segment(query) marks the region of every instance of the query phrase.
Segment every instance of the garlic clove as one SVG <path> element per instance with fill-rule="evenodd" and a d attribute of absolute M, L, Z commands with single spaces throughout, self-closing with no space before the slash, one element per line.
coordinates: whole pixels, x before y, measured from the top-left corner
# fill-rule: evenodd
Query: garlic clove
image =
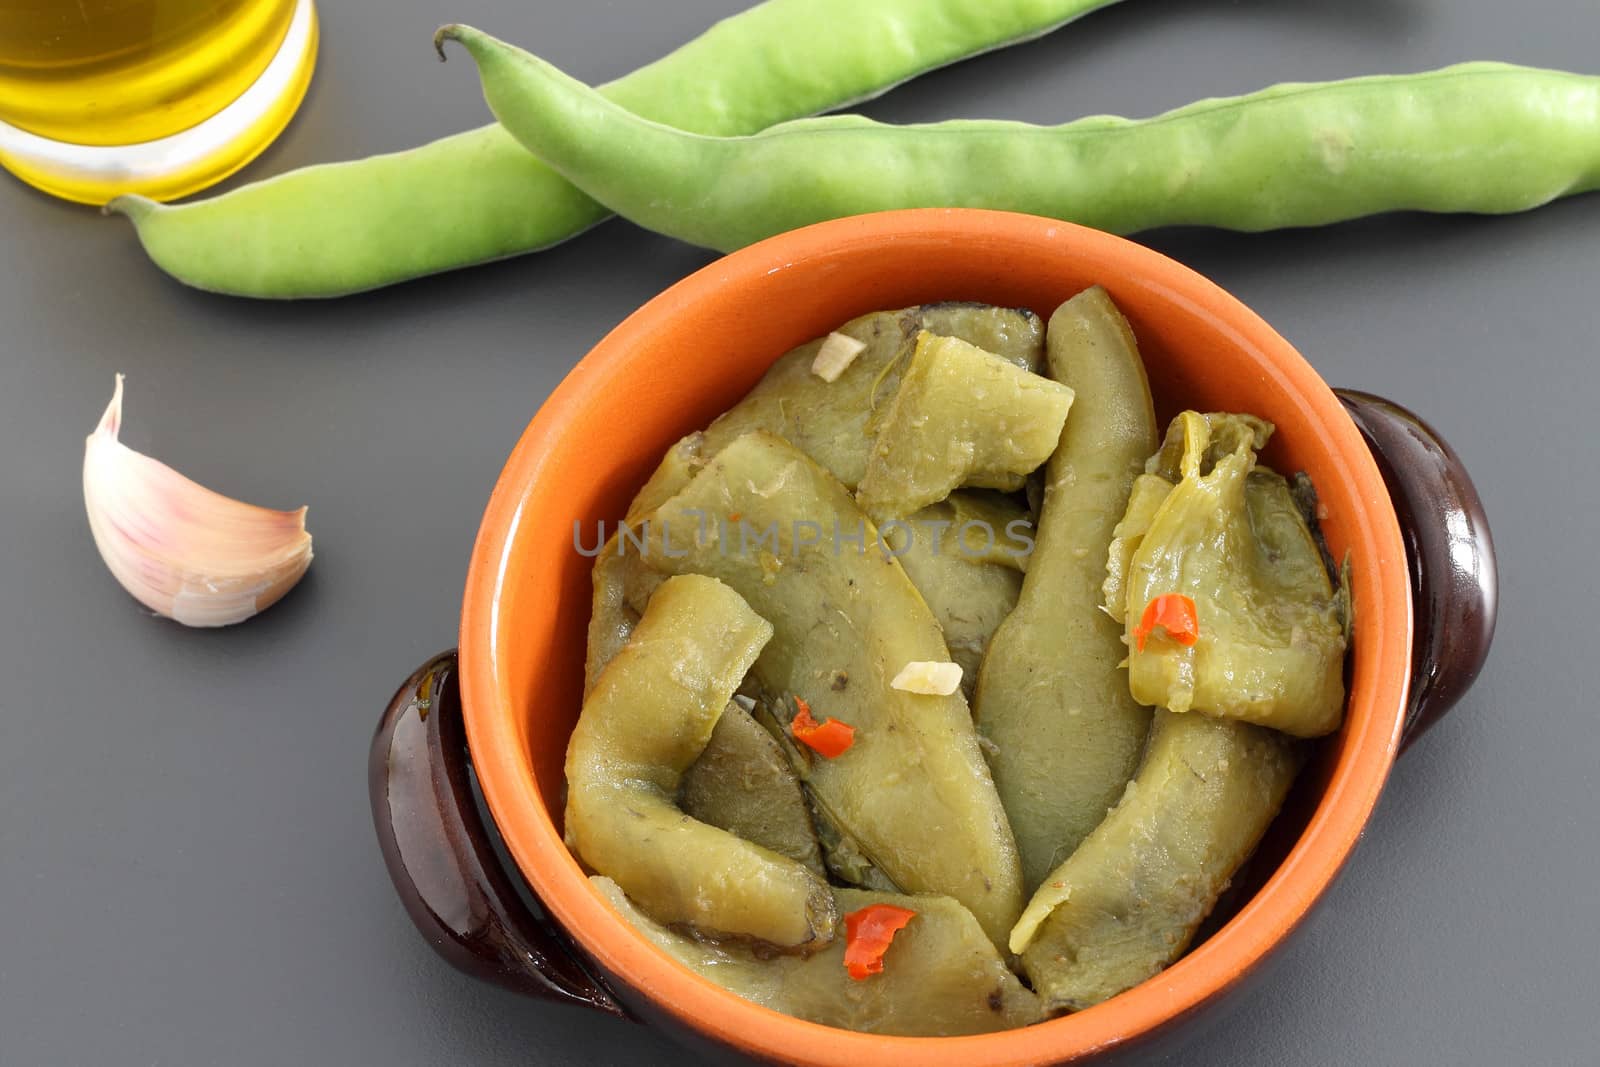
<path fill-rule="evenodd" d="M 113 396 L 97 428 L 87 437 L 83 473 L 85 505 L 96 546 L 112 574 L 131 595 L 155 612 L 189 626 L 216 627 L 244 621 L 277 601 L 301 578 L 312 560 L 312 538 L 305 530 L 305 510 L 277 511 L 243 503 L 201 486 L 161 462 L 126 447 L 118 439 L 122 416 L 123 376 L 118 373 Z"/>

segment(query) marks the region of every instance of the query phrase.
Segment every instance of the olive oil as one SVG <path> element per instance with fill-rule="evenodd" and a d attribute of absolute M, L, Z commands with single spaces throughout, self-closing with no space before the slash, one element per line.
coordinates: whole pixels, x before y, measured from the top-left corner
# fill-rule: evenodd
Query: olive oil
<path fill-rule="evenodd" d="M 164 200 L 212 183 L 253 157 L 282 130 L 304 94 L 315 50 L 315 17 L 309 0 L 0 0 L 0 162 L 27 180 L 58 195 L 97 203 L 119 192 L 141 192 Z"/>
<path fill-rule="evenodd" d="M 0 0 L 0 115 L 13 125 L 49 138 L 81 144 L 120 145 L 156 139 L 190 127 L 232 102 L 258 77 L 285 38 L 296 0 Z"/>

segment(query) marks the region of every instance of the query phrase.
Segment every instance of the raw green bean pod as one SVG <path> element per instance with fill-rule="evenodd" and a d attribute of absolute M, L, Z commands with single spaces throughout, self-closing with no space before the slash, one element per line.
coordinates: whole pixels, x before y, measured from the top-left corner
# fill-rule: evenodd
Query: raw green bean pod
<path fill-rule="evenodd" d="M 727 251 L 809 223 L 884 209 L 955 206 L 1003 209 L 1059 218 L 1119 234 L 1183 223 L 1246 231 L 1317 225 L 1388 211 L 1510 213 L 1600 187 L 1600 77 L 1494 63 L 1468 63 L 1422 74 L 1378 76 L 1315 84 L 1283 84 L 1241 97 L 1204 100 L 1142 121 L 1100 115 L 1049 128 L 1008 121 L 952 121 L 930 125 L 888 126 L 853 115 L 800 120 L 748 137 L 716 138 L 687 133 L 642 119 L 540 60 L 468 27 L 451 26 L 439 35 L 461 41 L 478 64 L 490 108 L 512 134 L 586 193 L 642 226 L 700 245 Z"/>
<path fill-rule="evenodd" d="M 604 220 L 609 213 L 528 153 L 499 126 L 493 124 L 398 153 L 300 169 L 182 206 L 163 206 L 141 197 L 121 197 L 110 206 L 133 219 L 147 253 L 162 269 L 187 285 L 228 294 L 270 298 L 331 297 L 537 250 L 559 243 Z M 777 122 L 866 100 L 928 70 L 1050 31 L 1115 0 L 771 0 L 719 22 L 692 42 L 603 88 L 619 105 L 655 120 L 708 134 L 752 133 Z"/>

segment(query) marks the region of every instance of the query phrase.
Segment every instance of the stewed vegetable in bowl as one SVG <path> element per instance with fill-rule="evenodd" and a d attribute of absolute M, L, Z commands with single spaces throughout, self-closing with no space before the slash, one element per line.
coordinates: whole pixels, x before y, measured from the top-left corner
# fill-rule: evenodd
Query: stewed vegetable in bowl
<path fill-rule="evenodd" d="M 1004 1029 L 1094 1005 L 1160 971 L 1183 952 L 1280 807 L 1305 751 L 1294 739 L 1331 734 L 1342 719 L 1346 602 L 1316 540 L 1314 487 L 1292 484 L 1256 459 L 1275 428 L 1255 415 L 1180 413 L 1158 450 L 1153 405 L 1134 333 L 1100 286 L 1065 300 L 1044 325 L 1030 310 L 940 303 L 861 316 L 780 358 L 743 401 L 673 446 L 597 554 L 586 700 L 567 752 L 566 839 L 611 899 L 659 946 L 710 980 L 766 1005 L 834 1027 L 933 1036 Z"/>
<path fill-rule="evenodd" d="M 508 463 L 481 529 L 463 610 L 461 663 L 437 660 L 403 688 L 375 742 L 374 799 L 391 871 L 419 924 L 453 961 L 515 987 L 639 1016 L 756 1056 L 799 1062 L 1063 1062 L 1154 1035 L 1236 985 L 1290 934 L 1348 857 L 1393 762 L 1407 716 L 1429 711 L 1429 686 L 1408 697 L 1413 657 L 1412 593 L 1399 516 L 1482 523 L 1464 474 L 1381 459 L 1316 372 L 1256 316 L 1193 272 L 1124 240 L 1041 219 L 981 211 L 892 212 L 815 226 L 739 251 L 662 294 L 602 341 L 544 406 Z M 506 849 L 550 916 L 543 924 L 522 908 L 484 839 L 466 789 L 468 755 Z M 1492 607 L 1492 563 L 1484 530 L 1484 579 L 1466 614 Z M 1353 408 L 1378 443 L 1389 409 Z M 1446 673 L 1468 682 L 1478 661 L 1459 654 Z"/>

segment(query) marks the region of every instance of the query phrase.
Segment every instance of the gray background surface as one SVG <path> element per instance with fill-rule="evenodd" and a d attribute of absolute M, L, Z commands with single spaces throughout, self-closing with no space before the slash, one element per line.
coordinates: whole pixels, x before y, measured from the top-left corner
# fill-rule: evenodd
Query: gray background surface
<path fill-rule="evenodd" d="M 125 224 L 35 194 L 0 176 L 0 987 L 0 1062 L 9 1064 L 548 1063 L 689 1062 L 653 1032 L 519 999 L 457 975 L 418 939 L 389 887 L 369 824 L 364 778 L 367 738 L 390 691 L 420 659 L 453 642 L 462 579 L 479 512 L 505 455 L 540 401 L 589 346 L 642 301 L 710 258 L 617 222 L 546 254 L 332 303 L 285 306 L 232 301 L 184 290 L 146 263 Z M 1356 860 L 1267 981 L 1186 1048 L 1182 1063 L 1263 1065 L 1593 1063 L 1600 1040 L 1595 799 L 1600 737 L 1583 661 L 1595 655 L 1596 394 L 1598 195 L 1509 219 L 1394 218 L 1279 235 L 1155 234 L 1148 241 L 1220 281 L 1276 325 L 1333 383 L 1380 391 L 1418 408 L 1454 441 L 1478 480 L 1498 538 L 1504 588 L 1500 635 L 1490 665 L 1462 707 L 1399 765 Z M 896 121 L 996 115 L 1049 122 L 1101 110 L 1135 115 L 1279 81 L 1422 69 L 1477 57 L 1595 71 L 1600 11 L 1591 0 L 1511 4 L 1474 0 L 1130 0 L 1047 39 L 931 75 L 864 109 Z M 326 0 L 320 73 L 299 119 L 245 177 L 412 144 L 487 120 L 467 62 L 433 62 L 427 36 L 440 21 L 464 20 L 534 47 L 586 80 L 611 78 L 655 57 L 741 5 L 731 0 L 597 0 L 571 5 L 512 4 L 502 0 Z M 221 491 L 273 506 L 309 505 L 318 559 L 304 585 L 264 617 L 225 632 L 190 632 L 142 613 L 100 566 L 81 511 L 80 452 L 120 370 L 129 374 L 125 439 Z"/>

